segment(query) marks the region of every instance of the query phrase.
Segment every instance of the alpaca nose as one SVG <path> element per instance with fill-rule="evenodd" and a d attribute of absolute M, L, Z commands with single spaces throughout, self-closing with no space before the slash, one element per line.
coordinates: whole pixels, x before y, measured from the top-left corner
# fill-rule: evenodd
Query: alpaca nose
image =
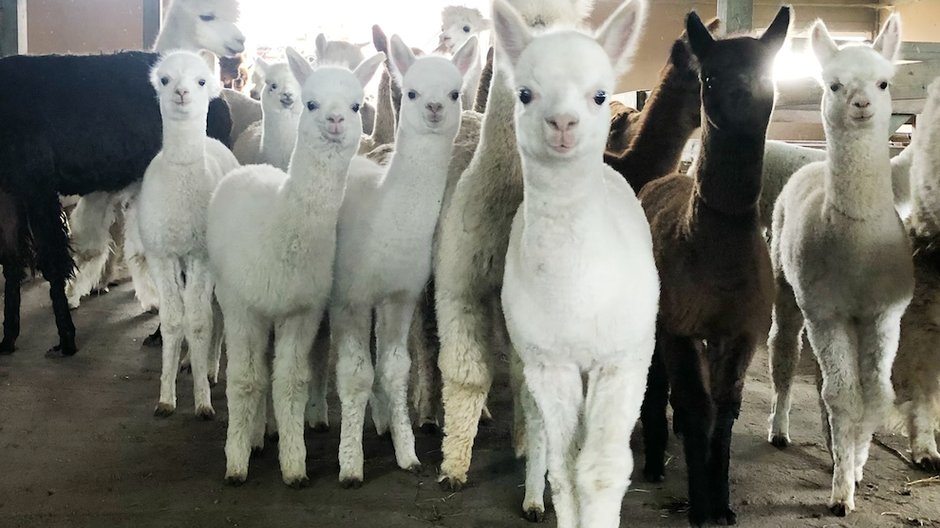
<path fill-rule="evenodd" d="M 425 106 L 430 112 L 434 114 L 439 113 L 441 112 L 443 108 L 443 104 L 441 103 L 429 103 Z"/>
<path fill-rule="evenodd" d="M 861 109 L 869 107 L 871 103 L 866 99 L 862 99 L 861 100 L 857 100 L 852 104 L 856 107 Z"/>
<path fill-rule="evenodd" d="M 563 114 L 561 115 L 553 116 L 546 119 L 547 124 L 552 128 L 560 132 L 566 132 L 575 127 L 579 123 L 579 119 L 569 114 Z"/>
<path fill-rule="evenodd" d="M 342 115 L 338 114 L 331 114 L 327 119 L 329 123 L 334 124 L 339 124 L 343 123 L 345 119 Z"/>
<path fill-rule="evenodd" d="M 182 98 L 182 97 L 189 94 L 189 90 L 185 88 L 181 87 L 179 87 L 175 89 L 175 93 Z"/>

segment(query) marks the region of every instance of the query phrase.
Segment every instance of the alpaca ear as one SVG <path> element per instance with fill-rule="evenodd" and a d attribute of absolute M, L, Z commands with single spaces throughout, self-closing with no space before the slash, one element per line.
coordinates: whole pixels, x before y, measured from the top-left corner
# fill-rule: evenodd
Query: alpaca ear
<path fill-rule="evenodd" d="M 503 0 L 493 0 L 493 13 L 494 31 L 497 38 L 497 49 L 509 60 L 509 64 L 514 66 L 522 53 L 532 40 L 532 35 L 525 23 L 515 9 Z"/>
<path fill-rule="evenodd" d="M 670 63 L 676 68 L 684 70 L 689 69 L 689 65 L 694 62 L 694 59 L 686 41 L 682 39 L 678 39 L 673 44 L 670 55 Z"/>
<path fill-rule="evenodd" d="M 811 30 L 810 41 L 813 52 L 820 64 L 825 64 L 835 55 L 838 50 L 838 46 L 832 38 L 825 24 L 822 20 L 817 20 L 814 24 Z"/>
<path fill-rule="evenodd" d="M 626 71 L 635 52 L 645 17 L 646 5 L 645 0 L 632 0 L 621 5 L 604 23 L 598 31 L 596 38 L 598 42 L 607 54 L 615 71 L 619 73 Z"/>
<path fill-rule="evenodd" d="M 317 60 L 318 64 L 322 66 L 323 60 L 326 54 L 327 46 L 327 39 L 323 33 L 319 33 L 315 39 L 316 55 Z"/>
<path fill-rule="evenodd" d="M 686 32 L 691 49 L 698 59 L 702 59 L 707 56 L 715 42 L 714 38 L 702 22 L 699 16 L 695 11 L 691 11 L 687 16 L 686 21 Z"/>
<path fill-rule="evenodd" d="M 379 52 L 360 63 L 353 72 L 354 76 L 358 79 L 363 88 L 368 85 L 378 68 L 385 60 L 385 53 Z"/>
<path fill-rule="evenodd" d="M 263 76 L 267 76 L 269 68 L 270 68 L 270 64 L 262 58 L 260 57 L 255 60 L 254 66 L 259 72 Z"/>
<path fill-rule="evenodd" d="M 393 67 L 393 71 L 400 85 L 407 72 L 414 63 L 416 59 L 415 55 L 409 47 L 402 41 L 400 37 L 396 34 L 391 37 L 390 42 L 390 49 L 391 53 L 390 57 Z"/>
<path fill-rule="evenodd" d="M 380 26 L 376 24 L 372 26 L 372 32 L 373 44 L 375 48 L 378 52 L 382 52 L 388 54 L 388 38 Z"/>
<path fill-rule="evenodd" d="M 286 47 L 286 54 L 289 67 L 292 73 L 299 83 L 302 86 L 313 71 L 313 68 L 307 59 L 291 47 Z"/>
<path fill-rule="evenodd" d="M 478 37 L 474 35 L 464 43 L 454 55 L 452 61 L 462 76 L 465 76 L 478 59 Z"/>
<path fill-rule="evenodd" d="M 894 61 L 900 48 L 901 40 L 901 36 L 900 17 L 896 14 L 889 17 L 877 38 L 872 45 L 872 48 L 890 61 Z"/>
<path fill-rule="evenodd" d="M 579 20 L 583 20 L 588 18 L 593 10 L 594 6 L 594 0 L 574 0 L 573 4 L 575 9 L 576 14 Z"/>
<path fill-rule="evenodd" d="M 772 54 L 776 54 L 782 47 L 786 39 L 789 30 L 791 17 L 791 8 L 788 6 L 782 6 L 768 28 L 760 38 L 761 42 L 768 46 Z"/>

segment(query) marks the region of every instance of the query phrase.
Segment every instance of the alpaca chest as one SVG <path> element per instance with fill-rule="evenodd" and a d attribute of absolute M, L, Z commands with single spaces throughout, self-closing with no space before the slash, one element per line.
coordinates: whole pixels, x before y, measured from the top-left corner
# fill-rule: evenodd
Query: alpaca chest
<path fill-rule="evenodd" d="M 193 252 L 202 253 L 206 251 L 206 235 L 207 209 L 214 182 L 206 177 L 205 168 L 200 162 L 198 167 L 172 167 L 162 163 L 155 168 L 153 163 L 145 175 L 138 200 L 141 239 L 147 252 L 156 255 L 172 255 Z"/>

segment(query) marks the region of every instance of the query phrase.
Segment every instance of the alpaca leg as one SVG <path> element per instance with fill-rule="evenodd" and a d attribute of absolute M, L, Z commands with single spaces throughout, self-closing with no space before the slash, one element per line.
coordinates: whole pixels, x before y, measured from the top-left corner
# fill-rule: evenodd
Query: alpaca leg
<path fill-rule="evenodd" d="M 336 352 L 336 382 L 341 405 L 342 418 L 339 449 L 340 483 L 345 488 L 361 486 L 363 479 L 363 461 L 362 438 L 365 410 L 374 381 L 374 371 L 369 351 L 369 343 L 371 323 L 371 310 L 365 307 L 346 306 L 330 309 L 331 343 Z"/>
<path fill-rule="evenodd" d="M 125 259 L 130 274 L 136 297 L 141 305 L 143 311 L 148 312 L 155 310 L 159 305 L 159 295 L 155 284 L 150 274 L 150 270 L 145 256 L 139 230 L 139 220 L 137 208 L 137 195 L 135 192 L 128 200 L 125 215 L 124 247 Z"/>
<path fill-rule="evenodd" d="M 308 426 L 315 432 L 325 432 L 329 430 L 328 406 L 327 401 L 331 368 L 330 360 L 329 323 L 325 317 L 320 324 L 313 344 L 311 378 L 309 398 L 309 402 L 306 408 L 306 418 Z"/>
<path fill-rule="evenodd" d="M 526 437 L 530 431 L 528 411 L 522 400 L 526 397 L 528 390 L 525 386 L 523 362 L 514 349 L 511 348 L 509 378 L 513 404 L 512 444 L 517 459 L 524 458 L 531 444 Z"/>
<path fill-rule="evenodd" d="M 579 419 L 584 396 L 581 374 L 576 365 L 551 365 L 537 364 L 524 367 L 526 386 L 530 389 L 533 398 L 541 412 L 547 443 L 547 457 L 548 475 L 557 521 L 557 528 L 575 528 L 579 526 L 579 506 L 575 492 L 575 458 L 578 448 Z"/>
<path fill-rule="evenodd" d="M 891 379 L 891 371 L 897 351 L 900 335 L 900 321 L 903 310 L 888 313 L 872 320 L 863 320 L 858 322 L 859 349 L 858 354 L 863 416 L 858 429 L 858 436 L 856 440 L 855 471 L 855 483 L 862 481 L 864 466 L 867 461 L 872 437 L 876 429 L 883 424 L 895 400 L 895 395 Z"/>
<path fill-rule="evenodd" d="M 828 412 L 831 434 L 831 448 L 834 466 L 831 497 L 828 503 L 831 511 L 838 516 L 843 516 L 854 509 L 856 439 L 858 426 L 862 418 L 862 398 L 859 388 L 859 376 L 857 358 L 857 336 L 853 325 L 848 321 L 837 319 L 818 321 L 807 319 L 807 329 L 810 342 L 819 362 L 823 377 L 822 396 Z"/>
<path fill-rule="evenodd" d="M 77 308 L 82 297 L 89 294 L 101 278 L 110 255 L 111 236 L 110 227 L 114 220 L 113 194 L 105 192 L 94 192 L 81 197 L 69 217 L 70 232 L 70 243 L 76 262 L 76 271 L 74 277 L 67 283 L 66 294 L 70 308 Z"/>
<path fill-rule="evenodd" d="M 677 336 L 661 332 L 658 340 L 669 375 L 669 384 L 672 389 L 671 400 L 677 427 L 682 434 L 688 474 L 688 484 L 690 508 L 689 513 L 690 524 L 697 526 L 704 524 L 711 515 L 711 485 L 707 472 L 708 451 L 715 418 L 715 408 L 708 388 L 705 383 L 706 375 L 703 369 L 703 361 L 695 342 L 689 338 Z"/>
<path fill-rule="evenodd" d="M 538 407 L 529 389 L 525 386 L 523 381 L 519 396 L 523 416 L 521 417 L 527 430 L 526 432 L 527 444 L 525 448 L 526 467 L 525 494 L 523 505 L 524 515 L 529 522 L 540 522 L 544 520 L 545 507 L 544 502 L 547 468 L 547 441 L 545 431 L 545 425 Z"/>
<path fill-rule="evenodd" d="M 456 298 L 438 289 L 436 300 L 441 347 L 439 361 L 442 383 L 442 396 L 444 411 L 444 437 L 442 443 L 443 459 L 440 470 L 439 482 L 448 489 L 458 490 L 465 484 L 472 454 L 473 441 L 477 433 L 481 413 L 492 381 L 491 355 L 488 349 L 491 316 L 486 302 L 482 299 Z"/>
<path fill-rule="evenodd" d="M 306 449 L 304 441 L 304 425 L 305 411 L 309 395 L 310 371 L 310 352 L 314 342 L 319 325 L 314 323 L 322 318 L 323 308 L 316 308 L 310 311 L 294 315 L 275 325 L 275 349 L 272 382 L 272 393 L 279 436 L 279 458 L 284 484 L 296 488 L 305 486 L 309 482 L 306 472 Z"/>
<path fill-rule="evenodd" d="M 620 514 L 623 498 L 629 485 L 633 467 L 633 457 L 630 448 L 630 436 L 640 415 L 644 394 L 647 373 L 635 357 L 628 361 L 598 365 L 590 371 L 585 401 L 584 424 L 585 437 L 577 462 L 577 493 L 580 510 L 580 527 L 615 528 L 620 527 Z M 637 352 L 653 351 L 654 336 L 650 335 L 648 343 Z"/>
<path fill-rule="evenodd" d="M 378 380 L 388 400 L 388 411 L 392 439 L 399 467 L 408 471 L 415 472 L 419 471 L 421 466 L 415 452 L 415 440 L 408 409 L 408 383 L 411 370 L 411 361 L 407 346 L 408 333 L 415 309 L 415 300 L 402 300 L 400 301 L 387 301 L 376 308 L 376 340 L 377 350 L 376 373 Z"/>
<path fill-rule="evenodd" d="M 150 258 L 152 273 L 160 295 L 160 323 L 163 335 L 160 398 L 155 410 L 155 415 L 163 417 L 171 415 L 176 410 L 176 381 L 182 345 L 184 328 L 184 302 L 181 294 L 184 288 L 182 270 L 178 259 L 170 258 Z"/>
<path fill-rule="evenodd" d="M 270 377 L 265 353 L 267 346 L 266 324 L 243 307 L 239 300 L 222 304 L 226 322 L 225 329 L 227 348 L 226 394 L 229 415 L 225 448 L 226 458 L 226 481 L 234 485 L 242 484 L 247 478 L 250 454 L 253 448 L 259 447 L 256 430 L 259 422 L 263 423 L 258 401 L 265 403 Z"/>
<path fill-rule="evenodd" d="M 25 275 L 23 265 L 14 259 L 4 259 L 2 263 L 4 278 L 4 305 L 3 338 L 0 342 L 0 354 L 11 354 L 15 349 L 15 343 L 20 331 L 21 285 Z"/>
<path fill-rule="evenodd" d="M 270 388 L 264 396 L 265 420 L 265 424 L 264 429 L 266 437 L 272 440 L 278 440 L 279 436 L 275 414 L 273 397 Z"/>
<path fill-rule="evenodd" d="M 191 363 L 196 417 L 208 420 L 214 418 L 215 413 L 211 403 L 210 382 L 210 361 L 213 333 L 213 296 L 214 286 L 206 261 L 199 259 L 190 259 L 185 274 L 185 284 L 183 292 L 184 316 L 184 328 Z"/>
<path fill-rule="evenodd" d="M 125 219 L 126 193 L 122 193 L 119 197 L 116 202 L 112 203 L 115 215 L 115 220 L 111 225 L 110 232 L 111 240 L 113 241 L 102 277 L 101 281 L 97 287 L 100 289 L 106 289 L 111 286 L 128 278 L 128 271 L 124 263 L 124 239 Z"/>
<path fill-rule="evenodd" d="M 218 383 L 222 350 L 224 339 L 224 318 L 220 307 L 217 301 L 213 298 L 212 303 L 212 332 L 209 353 L 208 365 L 209 371 L 209 384 L 213 387 Z"/>
<path fill-rule="evenodd" d="M 668 441 L 668 426 L 666 414 L 666 408 L 668 401 L 669 385 L 667 371 L 661 351 L 656 350 L 653 355 L 652 362 L 647 376 L 646 390 L 641 409 L 645 455 L 644 476 L 647 482 L 660 482 L 664 480 L 665 474 L 665 452 Z"/>
<path fill-rule="evenodd" d="M 776 447 L 785 448 L 790 444 L 789 427 L 789 416 L 791 401 L 792 380 L 800 358 L 800 350 L 802 343 L 801 333 L 803 325 L 803 316 L 798 306 L 792 288 L 782 277 L 777 279 L 777 290 L 773 314 L 773 319 L 768 342 L 768 350 L 770 358 L 770 369 L 775 391 L 770 418 L 769 442 Z"/>
<path fill-rule="evenodd" d="M 937 385 L 935 376 L 932 376 L 931 386 L 922 385 L 914 388 L 915 394 L 910 406 L 907 417 L 908 433 L 910 439 L 911 455 L 912 460 L 916 466 L 926 471 L 933 473 L 940 471 L 940 455 L 938 451 L 935 434 L 936 425 L 936 408 L 934 402 L 934 397 L 940 389 Z"/>
<path fill-rule="evenodd" d="M 72 275 L 74 263 L 69 252 L 67 228 L 63 220 L 61 205 L 56 192 L 39 193 L 30 199 L 30 207 L 26 209 L 29 227 L 33 235 L 36 252 L 36 261 L 43 276 L 49 283 L 50 289 L 49 293 L 54 313 L 60 343 L 48 351 L 47 355 L 56 357 L 74 355 L 77 351 L 75 343 L 75 329 L 71 316 L 65 291 L 66 281 Z"/>
<path fill-rule="evenodd" d="M 419 427 L 426 434 L 437 434 L 439 430 L 438 413 L 438 404 L 440 400 L 440 378 L 437 367 L 437 352 L 439 345 L 434 338 L 436 334 L 436 324 L 433 306 L 433 297 L 431 293 L 425 292 L 421 296 L 417 306 L 409 334 L 409 349 L 413 351 L 416 368 L 416 374 L 413 402 L 418 418 Z"/>

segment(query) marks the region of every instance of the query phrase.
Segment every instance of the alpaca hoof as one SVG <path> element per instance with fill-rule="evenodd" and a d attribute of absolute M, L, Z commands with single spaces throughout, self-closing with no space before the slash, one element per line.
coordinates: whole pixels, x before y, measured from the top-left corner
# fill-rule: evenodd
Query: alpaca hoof
<path fill-rule="evenodd" d="M 926 472 L 933 473 L 937 473 L 940 469 L 940 459 L 936 459 L 929 456 L 924 456 L 914 461 L 914 465 L 919 469 Z"/>
<path fill-rule="evenodd" d="M 159 327 L 154 333 L 146 337 L 143 341 L 143 346 L 148 347 L 158 347 L 162 346 L 162 334 Z"/>
<path fill-rule="evenodd" d="M 0 344 L 0 355 L 8 355 L 12 354 L 15 350 L 15 346 L 13 341 L 3 340 Z"/>
<path fill-rule="evenodd" d="M 712 519 L 713 523 L 722 526 L 731 526 L 737 524 L 737 515 L 730 507 L 721 508 L 713 514 Z"/>
<path fill-rule="evenodd" d="M 543 508 L 534 507 L 530 507 L 524 511 L 524 517 L 528 522 L 535 523 L 542 523 L 545 519 L 545 513 Z"/>
<path fill-rule="evenodd" d="M 214 419 L 215 415 L 214 409 L 210 406 L 201 406 L 196 408 L 195 414 L 197 418 L 206 421 L 210 421 Z"/>
<path fill-rule="evenodd" d="M 289 479 L 285 479 L 284 482 L 287 486 L 293 489 L 298 490 L 302 489 L 309 486 L 310 482 L 308 476 L 302 476 L 297 478 Z"/>
<path fill-rule="evenodd" d="M 156 406 L 154 412 L 154 416 L 157 417 L 163 418 L 171 416 L 175 411 L 175 405 L 163 402 L 159 402 Z"/>
<path fill-rule="evenodd" d="M 437 436 L 440 434 L 441 430 L 437 423 L 430 422 L 426 422 L 420 426 L 420 430 L 424 435 L 431 436 Z"/>
<path fill-rule="evenodd" d="M 226 484 L 233 487 L 238 487 L 245 483 L 247 479 L 247 475 L 226 475 L 225 480 Z"/>
<path fill-rule="evenodd" d="M 329 432 L 330 428 L 329 424 L 324 422 L 320 422 L 307 426 L 311 431 L 315 433 L 325 433 Z"/>
<path fill-rule="evenodd" d="M 837 503 L 829 507 L 832 514 L 838 517 L 845 517 L 848 512 L 847 506 L 843 503 Z"/>
<path fill-rule="evenodd" d="M 46 351 L 45 356 L 48 358 L 58 359 L 59 358 L 71 357 L 77 353 L 77 349 L 74 345 L 70 346 L 60 344 Z"/>
<path fill-rule="evenodd" d="M 452 492 L 458 492 L 464 487 L 464 483 L 457 479 L 452 477 L 440 477 L 439 484 L 442 490 Z"/>
<path fill-rule="evenodd" d="M 416 463 L 411 465 L 404 469 L 408 472 L 415 475 L 419 475 L 422 471 L 423 467 L 421 463 Z"/>
<path fill-rule="evenodd" d="M 340 486 L 344 489 L 360 489 L 363 483 L 362 479 L 353 477 L 348 478 L 340 479 Z"/>
<path fill-rule="evenodd" d="M 780 449 L 784 449 L 790 446 L 790 440 L 786 434 L 775 433 L 771 435 L 769 441 L 775 448 Z"/>
<path fill-rule="evenodd" d="M 262 457 L 264 449 L 263 446 L 253 446 L 251 449 L 250 454 L 250 458 L 255 459 Z"/>
<path fill-rule="evenodd" d="M 659 483 L 665 480 L 664 470 L 656 468 L 658 469 L 643 469 L 644 478 L 646 482 L 653 483 Z"/>

